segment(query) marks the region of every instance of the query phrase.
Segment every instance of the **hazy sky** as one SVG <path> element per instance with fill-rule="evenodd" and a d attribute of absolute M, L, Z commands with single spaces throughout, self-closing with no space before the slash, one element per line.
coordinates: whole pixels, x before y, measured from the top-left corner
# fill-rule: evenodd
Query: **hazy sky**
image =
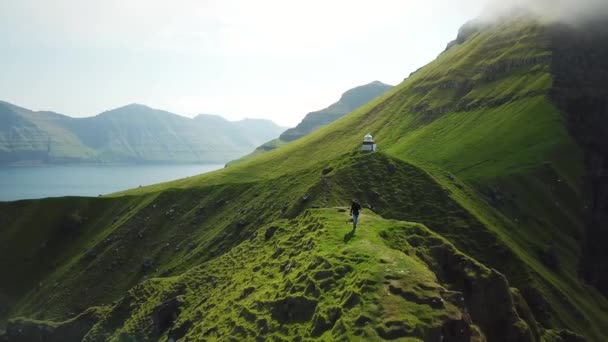
<path fill-rule="evenodd" d="M 435 58 L 456 35 L 459 26 L 482 12 L 485 0 L 368 0 L 312 0 L 300 1 L 278 0 L 165 0 L 0 0 L 0 99 L 36 110 L 51 110 L 73 116 L 88 116 L 134 102 L 190 116 L 202 113 L 220 114 L 231 120 L 247 117 L 267 118 L 286 126 L 296 125 L 307 112 L 329 106 L 344 90 L 376 80 L 396 85 L 411 72 Z"/>

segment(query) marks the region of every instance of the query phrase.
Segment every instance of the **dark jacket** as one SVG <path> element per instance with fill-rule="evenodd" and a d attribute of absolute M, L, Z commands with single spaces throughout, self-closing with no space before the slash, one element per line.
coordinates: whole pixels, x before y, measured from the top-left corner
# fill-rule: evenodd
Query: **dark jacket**
<path fill-rule="evenodd" d="M 358 215 L 361 209 L 361 207 L 359 203 L 357 202 L 353 202 L 351 206 L 351 207 L 350 211 L 351 215 Z"/>

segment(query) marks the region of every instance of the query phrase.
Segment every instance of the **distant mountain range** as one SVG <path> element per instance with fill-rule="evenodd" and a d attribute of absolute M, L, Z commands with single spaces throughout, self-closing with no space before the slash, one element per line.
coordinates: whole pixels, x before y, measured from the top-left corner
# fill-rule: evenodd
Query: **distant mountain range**
<path fill-rule="evenodd" d="M 105 163 L 141 162 L 220 163 L 243 156 L 260 144 L 279 135 L 285 129 L 268 120 L 250 119 L 232 122 L 219 116 L 202 114 L 192 119 L 168 112 L 137 104 L 132 104 L 102 113 L 93 117 L 81 118 L 74 118 L 48 111 L 32 111 L 0 100 L 0 164 L 23 163 L 27 162 L 44 163 L 94 162 Z"/>
<path fill-rule="evenodd" d="M 240 159 L 239 161 L 245 160 L 262 153 L 267 152 L 287 143 L 298 139 L 336 120 L 370 102 L 373 99 L 383 94 L 393 87 L 378 81 L 375 81 L 370 83 L 353 88 L 343 93 L 339 100 L 326 108 L 316 111 L 308 113 L 300 123 L 296 127 L 288 129 L 277 138 L 267 142 L 255 149 L 254 152 Z"/>

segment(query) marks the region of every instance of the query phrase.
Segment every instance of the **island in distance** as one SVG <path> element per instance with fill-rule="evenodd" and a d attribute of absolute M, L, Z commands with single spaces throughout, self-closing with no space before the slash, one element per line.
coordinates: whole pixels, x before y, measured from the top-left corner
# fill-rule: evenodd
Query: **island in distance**
<path fill-rule="evenodd" d="M 0 165 L 23 163 L 53 164 L 64 163 L 222 163 L 245 155 L 262 143 L 276 137 L 286 129 L 269 120 L 257 119 L 247 119 L 231 122 L 220 116 L 204 114 L 191 118 L 137 104 L 132 104 L 105 112 L 92 117 L 76 118 L 48 111 L 32 111 L 0 100 Z"/>

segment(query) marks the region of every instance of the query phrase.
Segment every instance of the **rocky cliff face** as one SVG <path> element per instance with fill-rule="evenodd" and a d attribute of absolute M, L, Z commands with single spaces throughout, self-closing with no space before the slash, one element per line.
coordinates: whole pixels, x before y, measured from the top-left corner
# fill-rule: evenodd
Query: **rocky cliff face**
<path fill-rule="evenodd" d="M 585 163 L 585 172 L 583 184 L 586 214 L 586 237 L 583 247 L 583 254 L 580 264 L 581 275 L 587 282 L 597 287 L 604 295 L 608 296 L 608 231 L 608 24 L 604 21 L 597 21 L 574 28 L 563 25 L 553 27 L 551 34 L 551 43 L 553 52 L 552 71 L 554 75 L 554 85 L 550 96 L 565 115 L 569 131 L 584 151 Z"/>

